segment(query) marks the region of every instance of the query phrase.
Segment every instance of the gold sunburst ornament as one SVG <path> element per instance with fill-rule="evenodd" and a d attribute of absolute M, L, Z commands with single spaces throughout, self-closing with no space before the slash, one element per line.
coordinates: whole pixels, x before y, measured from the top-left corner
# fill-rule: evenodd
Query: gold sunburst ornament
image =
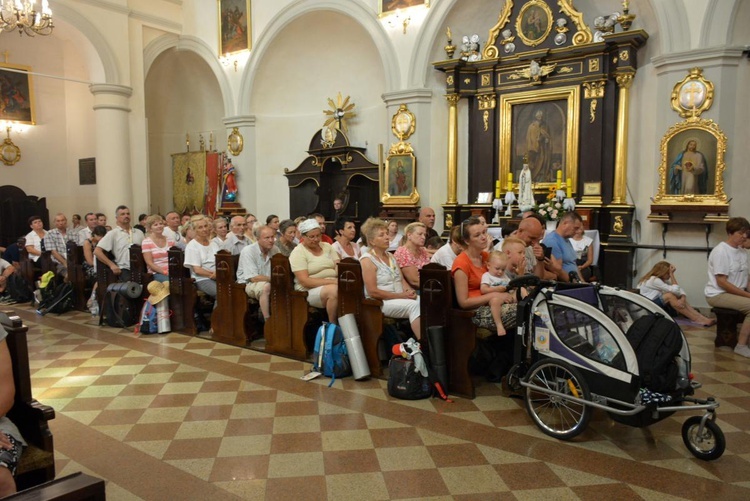
<path fill-rule="evenodd" d="M 335 124 L 336 128 L 345 132 L 348 130 L 345 120 L 351 119 L 352 117 L 356 116 L 356 112 L 352 111 L 355 105 L 352 101 L 350 104 L 350 95 L 343 99 L 341 92 L 338 92 L 335 103 L 332 98 L 328 98 L 328 102 L 330 109 L 324 110 L 324 114 L 328 117 L 324 124 L 325 127 Z"/>

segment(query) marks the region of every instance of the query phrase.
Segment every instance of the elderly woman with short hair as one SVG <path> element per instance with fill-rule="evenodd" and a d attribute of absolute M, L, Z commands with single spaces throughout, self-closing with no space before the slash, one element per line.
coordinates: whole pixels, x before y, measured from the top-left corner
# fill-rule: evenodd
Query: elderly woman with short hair
<path fill-rule="evenodd" d="M 421 337 L 420 310 L 419 299 L 415 290 L 411 287 L 402 274 L 394 258 L 388 250 L 390 243 L 388 235 L 388 226 L 385 221 L 375 218 L 370 218 L 363 224 L 361 231 L 366 237 L 369 247 L 369 251 L 363 254 L 360 259 L 365 290 L 367 297 L 381 300 L 383 304 L 381 310 L 386 317 L 397 318 L 408 318 L 413 332 L 417 339 Z"/>
<path fill-rule="evenodd" d="M 303 221 L 298 227 L 301 237 L 301 243 L 291 253 L 289 257 L 291 270 L 295 276 L 295 290 L 308 292 L 307 300 L 310 305 L 317 308 L 325 308 L 330 322 L 337 323 L 338 288 L 336 267 L 340 257 L 329 243 L 321 242 L 322 231 L 318 222 L 314 218 Z"/>
<path fill-rule="evenodd" d="M 217 294 L 215 263 L 215 255 L 218 249 L 210 240 L 211 224 L 210 220 L 205 216 L 200 215 L 198 216 L 193 216 L 190 221 L 195 233 L 195 237 L 187 244 L 184 254 L 184 267 L 191 269 L 191 277 L 195 279 L 196 287 L 208 295 L 215 299 Z"/>

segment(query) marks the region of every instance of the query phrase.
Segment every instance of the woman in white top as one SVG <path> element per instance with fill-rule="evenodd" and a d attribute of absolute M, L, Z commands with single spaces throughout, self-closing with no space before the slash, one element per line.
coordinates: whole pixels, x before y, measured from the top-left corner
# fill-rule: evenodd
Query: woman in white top
<path fill-rule="evenodd" d="M 638 285 L 641 294 L 654 302 L 671 314 L 670 307 L 675 311 L 695 323 L 706 326 L 714 325 L 716 320 L 705 317 L 688 304 L 685 292 L 679 285 L 675 276 L 676 267 L 665 261 L 660 261 L 647 273 L 641 279 Z"/>
<path fill-rule="evenodd" d="M 399 246 L 404 235 L 399 231 L 398 223 L 394 219 L 388 222 L 387 230 L 387 234 L 389 241 L 388 252 L 394 252 Z"/>
<path fill-rule="evenodd" d="M 350 219 L 346 217 L 341 217 L 335 221 L 334 230 L 336 235 L 333 247 L 342 259 L 348 257 L 356 259 L 360 259 L 360 250 L 358 244 L 354 241 L 356 234 L 356 228 L 354 222 Z"/>
<path fill-rule="evenodd" d="M 225 240 L 228 233 L 228 227 L 226 219 L 220 216 L 218 216 L 213 222 L 214 231 L 216 235 L 211 241 L 214 244 L 220 249 Z"/>
<path fill-rule="evenodd" d="M 38 260 L 42 253 L 41 244 L 47 232 L 43 227 L 43 220 L 38 216 L 32 216 L 27 220 L 31 230 L 26 236 L 25 246 L 28 253 L 28 257 L 34 262 Z"/>
<path fill-rule="evenodd" d="M 363 224 L 361 231 L 365 235 L 370 248 L 368 252 L 360 257 L 365 292 L 367 297 L 381 300 L 383 304 L 381 310 L 385 316 L 393 318 L 409 318 L 413 333 L 416 338 L 420 339 L 420 309 L 418 296 L 405 279 L 395 259 L 388 250 L 389 244 L 387 225 L 384 221 L 374 218 L 370 218 Z"/>
<path fill-rule="evenodd" d="M 290 267 L 295 276 L 295 289 L 308 292 L 307 300 L 310 305 L 317 308 L 326 308 L 329 322 L 336 323 L 338 318 L 337 309 L 338 301 L 337 264 L 340 259 L 338 255 L 331 245 L 321 241 L 322 231 L 316 219 L 310 218 L 297 225 L 301 235 L 301 243 L 294 248 L 289 257 Z"/>
<path fill-rule="evenodd" d="M 738 335 L 738 342 L 734 350 L 737 354 L 750 358 L 750 348 L 747 343 L 750 338 L 750 293 L 748 289 L 748 263 L 747 254 L 744 245 L 750 232 L 750 222 L 741 217 L 730 218 L 726 225 L 727 239 L 716 246 L 710 254 L 708 264 L 708 282 L 704 291 L 707 303 L 713 307 L 732 309 L 742 312 L 745 316 L 744 320 Z"/>
<path fill-rule="evenodd" d="M 192 225 L 196 236 L 188 243 L 185 249 L 184 260 L 184 266 L 191 269 L 191 277 L 195 279 L 196 287 L 215 299 L 217 292 L 215 264 L 215 253 L 219 250 L 210 241 L 211 223 L 207 217 L 201 215 L 192 217 L 190 222 Z"/>
<path fill-rule="evenodd" d="M 577 255 L 576 263 L 577 263 L 579 272 L 583 279 L 588 282 L 591 278 L 593 274 L 591 266 L 593 264 L 594 254 L 593 239 L 585 235 L 583 227 L 581 226 L 576 229 L 574 236 L 568 239 Z"/>

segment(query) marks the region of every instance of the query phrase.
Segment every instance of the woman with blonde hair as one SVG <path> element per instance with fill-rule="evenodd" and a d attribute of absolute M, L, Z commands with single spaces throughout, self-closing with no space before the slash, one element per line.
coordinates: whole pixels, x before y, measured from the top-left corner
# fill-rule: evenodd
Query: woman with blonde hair
<path fill-rule="evenodd" d="M 660 261 L 640 279 L 638 286 L 640 294 L 651 300 L 671 314 L 677 313 L 687 318 L 692 322 L 705 326 L 711 326 L 716 323 L 716 319 L 710 319 L 701 314 L 688 304 L 685 292 L 679 285 L 675 276 L 676 267 L 665 261 Z"/>
<path fill-rule="evenodd" d="M 389 246 L 388 224 L 383 220 L 375 218 L 369 218 L 361 228 L 361 233 L 365 235 L 370 247 L 368 252 L 364 253 L 360 258 L 366 297 L 381 300 L 383 304 L 381 310 L 385 316 L 393 318 L 408 318 L 415 338 L 420 339 L 420 312 L 419 297 L 403 276 L 394 258 L 388 250 Z"/>
<path fill-rule="evenodd" d="M 215 253 L 219 250 L 210 240 L 211 222 L 206 216 L 198 215 L 191 218 L 190 223 L 196 236 L 186 245 L 184 256 L 184 267 L 189 268 L 198 289 L 215 299 L 217 293 L 215 265 Z"/>
<path fill-rule="evenodd" d="M 394 254 L 397 263 L 408 283 L 411 288 L 418 290 L 419 286 L 419 270 L 426 264 L 430 262 L 431 256 L 425 248 L 426 230 L 426 226 L 420 222 L 413 222 L 406 226 L 401 245 Z"/>
<path fill-rule="evenodd" d="M 154 280 L 161 282 L 166 282 L 169 280 L 168 273 L 168 249 L 176 244 L 174 241 L 163 234 L 166 223 L 159 214 L 148 216 L 145 221 L 146 236 L 141 244 L 142 248 L 142 253 L 147 269 L 154 274 Z"/>

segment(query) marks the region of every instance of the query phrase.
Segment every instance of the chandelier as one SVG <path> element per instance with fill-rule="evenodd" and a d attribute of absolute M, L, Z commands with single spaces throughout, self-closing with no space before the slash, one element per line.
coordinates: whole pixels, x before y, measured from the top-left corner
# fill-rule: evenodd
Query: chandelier
<path fill-rule="evenodd" d="M 50 35 L 54 27 L 52 19 L 52 14 L 48 0 L 42 0 L 41 12 L 36 10 L 36 0 L 0 0 L 0 33 L 5 32 L 11 32 L 18 29 L 20 35 L 26 34 L 33 37 L 37 34 L 44 36 Z"/>

